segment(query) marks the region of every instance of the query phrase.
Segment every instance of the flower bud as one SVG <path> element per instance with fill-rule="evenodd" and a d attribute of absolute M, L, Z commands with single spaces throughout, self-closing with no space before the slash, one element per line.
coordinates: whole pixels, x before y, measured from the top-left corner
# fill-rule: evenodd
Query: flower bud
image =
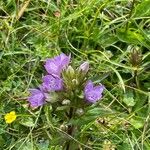
<path fill-rule="evenodd" d="M 84 112 L 82 108 L 78 108 L 76 111 L 76 113 L 78 116 L 82 116 L 84 113 Z"/>
<path fill-rule="evenodd" d="M 87 62 L 82 63 L 79 68 L 79 71 L 84 73 L 85 74 L 88 72 L 89 68 L 89 62 L 85 61 Z"/>
<path fill-rule="evenodd" d="M 73 68 L 71 67 L 73 66 L 68 66 L 67 71 L 66 69 L 66 73 L 69 77 L 70 75 L 70 78 L 74 77 L 75 72 Z"/>
<path fill-rule="evenodd" d="M 140 65 L 142 61 L 142 58 L 141 51 L 137 49 L 133 49 L 130 55 L 130 62 L 134 68 L 135 67 L 136 67 Z"/>
<path fill-rule="evenodd" d="M 78 80 L 77 79 L 73 79 L 72 81 L 72 85 L 75 86 L 79 84 Z"/>
<path fill-rule="evenodd" d="M 70 104 L 70 100 L 65 99 L 62 101 L 62 105 L 69 105 Z"/>
<path fill-rule="evenodd" d="M 62 124 L 61 126 L 60 124 L 60 129 L 64 131 L 67 131 L 68 127 L 67 125 Z"/>
<path fill-rule="evenodd" d="M 110 51 L 108 49 L 105 53 L 105 55 L 109 58 L 113 57 L 113 53 Z"/>

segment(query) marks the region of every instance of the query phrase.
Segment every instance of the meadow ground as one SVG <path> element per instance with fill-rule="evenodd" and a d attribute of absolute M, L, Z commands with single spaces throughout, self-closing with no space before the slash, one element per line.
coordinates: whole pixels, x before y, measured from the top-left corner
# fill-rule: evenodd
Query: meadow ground
<path fill-rule="evenodd" d="M 61 150 L 68 149 L 72 150 L 76 149 L 111 150 L 150 150 L 150 50 L 150 0 L 54 0 L 0 0 L 0 118 L 0 150 Z M 81 63 L 88 60 L 90 64 L 89 78 L 96 83 L 101 82 L 105 87 L 102 99 L 95 104 L 89 105 L 82 116 L 75 119 L 68 124 L 64 120 L 60 120 L 57 115 L 53 112 L 50 104 L 33 110 L 32 108 L 28 106 L 27 98 L 29 94 L 29 88 L 36 88 L 41 82 L 41 77 L 45 74 L 44 63 L 47 58 L 54 57 L 62 52 L 66 54 L 71 54 L 72 59 L 71 63 L 74 67 L 78 67 Z M 71 123 L 80 126 L 80 132 L 70 137 L 65 130 Z M 17 116 L 10 124 L 5 120 L 6 114 L 14 110 Z M 64 146 L 67 140 L 72 142 L 70 148 Z M 56 114 L 60 115 L 63 111 L 61 107 Z"/>

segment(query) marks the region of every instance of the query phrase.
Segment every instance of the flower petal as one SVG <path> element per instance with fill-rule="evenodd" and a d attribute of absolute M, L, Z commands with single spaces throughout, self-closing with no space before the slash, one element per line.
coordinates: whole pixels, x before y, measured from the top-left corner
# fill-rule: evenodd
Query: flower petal
<path fill-rule="evenodd" d="M 85 86 L 85 91 L 84 89 L 85 93 L 88 91 L 93 90 L 93 83 L 90 79 Z"/>
<path fill-rule="evenodd" d="M 58 62 L 57 62 L 52 59 L 47 59 L 45 65 L 44 66 L 46 70 L 49 74 L 53 74 L 57 76 L 60 76 L 61 68 Z"/>
<path fill-rule="evenodd" d="M 102 93 L 105 87 L 102 85 L 98 85 L 100 86 L 95 86 L 94 89 L 96 92 Z"/>
<path fill-rule="evenodd" d="M 91 92 L 86 93 L 85 97 L 88 102 L 94 103 L 99 100 L 100 100 L 102 96 L 103 95 L 94 91 L 89 91 Z"/>
<path fill-rule="evenodd" d="M 103 85 L 95 86 L 95 88 L 92 81 L 88 81 L 85 87 L 84 92 L 85 99 L 89 102 L 94 103 L 102 98 L 102 93 L 104 89 L 104 86 Z"/>
<path fill-rule="evenodd" d="M 60 77 L 60 75 L 63 69 L 67 66 L 68 66 L 68 65 L 70 61 L 70 56 L 68 56 L 63 53 L 51 59 L 47 59 L 45 64 L 44 66 L 47 72 L 52 75 L 59 77 Z"/>
<path fill-rule="evenodd" d="M 43 92 L 37 89 L 32 89 L 31 91 L 30 89 L 31 95 L 28 99 L 29 103 L 30 103 L 31 107 L 35 107 L 42 106 L 45 102 L 45 97 Z"/>
<path fill-rule="evenodd" d="M 47 75 L 43 77 L 43 84 L 42 84 L 45 89 L 50 92 L 51 91 L 59 91 L 63 89 L 63 83 L 62 79 L 61 79 L 57 77 L 55 77 L 51 75 Z"/>

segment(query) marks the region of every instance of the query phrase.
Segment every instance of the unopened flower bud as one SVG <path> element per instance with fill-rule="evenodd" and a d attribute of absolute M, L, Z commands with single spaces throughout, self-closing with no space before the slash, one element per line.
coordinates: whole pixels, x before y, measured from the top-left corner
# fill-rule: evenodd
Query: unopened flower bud
<path fill-rule="evenodd" d="M 72 81 L 73 85 L 78 85 L 79 83 L 77 79 L 73 79 Z"/>
<path fill-rule="evenodd" d="M 60 124 L 60 129 L 64 131 L 67 131 L 68 127 L 67 125 L 62 124 L 61 126 Z"/>
<path fill-rule="evenodd" d="M 85 74 L 88 72 L 89 68 L 89 62 L 85 61 L 87 62 L 84 62 L 84 63 L 80 65 L 79 70 L 79 71 L 84 73 Z"/>
<path fill-rule="evenodd" d="M 130 55 L 130 62 L 134 68 L 135 67 L 136 67 L 140 65 L 142 61 L 142 58 L 141 51 L 137 49 L 133 49 Z"/>
<path fill-rule="evenodd" d="M 70 100 L 65 99 L 65 100 L 62 101 L 62 105 L 69 105 L 70 104 Z"/>
<path fill-rule="evenodd" d="M 84 112 L 82 108 L 78 108 L 76 111 L 76 113 L 79 117 L 80 116 L 84 114 Z"/>
<path fill-rule="evenodd" d="M 73 66 L 68 66 L 67 70 L 66 71 L 67 75 L 71 77 L 72 78 L 74 76 L 75 72 L 73 68 L 71 67 Z"/>
<path fill-rule="evenodd" d="M 113 55 L 114 54 L 110 51 L 108 49 L 105 53 L 105 55 L 109 58 L 111 58 Z"/>

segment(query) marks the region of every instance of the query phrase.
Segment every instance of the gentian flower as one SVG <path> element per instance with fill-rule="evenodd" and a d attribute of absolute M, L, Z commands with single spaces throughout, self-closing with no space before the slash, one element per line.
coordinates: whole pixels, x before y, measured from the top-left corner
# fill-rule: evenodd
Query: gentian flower
<path fill-rule="evenodd" d="M 61 78 L 50 75 L 47 75 L 43 77 L 43 85 L 42 83 L 43 88 L 49 92 L 52 91 L 61 91 L 63 88 L 63 80 Z"/>
<path fill-rule="evenodd" d="M 51 59 L 47 59 L 45 64 L 44 66 L 47 72 L 52 75 L 55 76 L 60 77 L 62 70 L 66 68 L 68 65 L 70 61 L 70 55 L 68 56 L 63 53 L 61 54 L 60 55 L 55 57 Z"/>
<path fill-rule="evenodd" d="M 46 101 L 46 92 L 45 94 L 42 88 L 42 87 L 39 88 L 41 89 L 31 89 L 29 90 L 31 94 L 31 95 L 28 99 L 29 102 L 31 107 L 38 107 L 44 105 Z"/>
<path fill-rule="evenodd" d="M 82 63 L 79 68 L 79 71 L 85 74 L 88 72 L 89 68 L 89 62 L 85 61 L 87 62 Z"/>
<path fill-rule="evenodd" d="M 97 101 L 101 99 L 103 90 L 104 90 L 104 86 L 103 85 L 95 86 L 94 88 L 94 85 L 92 81 L 88 81 L 86 85 L 85 84 L 84 95 L 86 100 L 91 103 L 95 103 Z"/>

